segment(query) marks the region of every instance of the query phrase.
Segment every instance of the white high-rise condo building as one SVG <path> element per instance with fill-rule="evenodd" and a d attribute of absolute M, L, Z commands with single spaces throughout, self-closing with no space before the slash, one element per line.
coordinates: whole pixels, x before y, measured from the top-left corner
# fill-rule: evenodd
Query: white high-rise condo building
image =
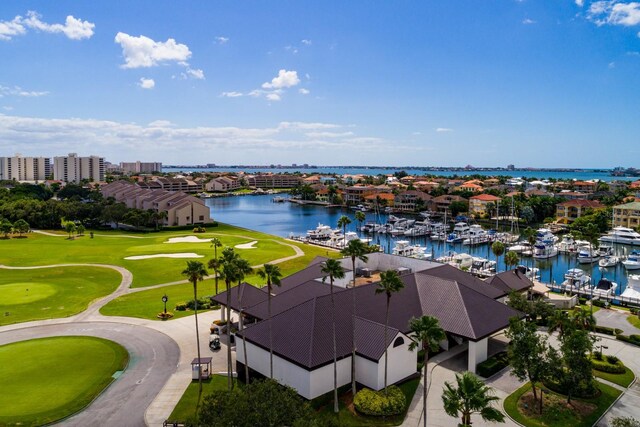
<path fill-rule="evenodd" d="M 50 158 L 38 157 L 24 157 L 20 154 L 16 154 L 12 157 L 0 157 L 0 180 L 10 180 L 31 182 L 42 181 L 46 180 L 51 174 Z"/>
<path fill-rule="evenodd" d="M 135 162 L 121 162 L 120 166 L 123 172 L 128 174 L 145 173 L 162 172 L 162 162 L 145 162 L 137 161 Z"/>
<path fill-rule="evenodd" d="M 104 181 L 105 177 L 105 171 L 104 158 L 98 156 L 80 157 L 75 153 L 70 153 L 68 156 L 54 157 L 54 179 L 66 182 L 78 183 L 83 180 L 88 180 L 92 182 Z"/>

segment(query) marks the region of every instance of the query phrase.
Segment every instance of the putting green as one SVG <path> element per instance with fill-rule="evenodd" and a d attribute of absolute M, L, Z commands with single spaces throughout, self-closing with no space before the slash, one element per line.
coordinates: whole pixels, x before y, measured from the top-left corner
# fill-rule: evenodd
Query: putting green
<path fill-rule="evenodd" d="M 80 411 L 92 402 L 94 398 L 112 382 L 115 373 L 124 369 L 128 362 L 129 355 L 123 347 L 111 341 L 93 337 L 70 336 L 37 339 L 0 346 L 0 425 L 40 425 L 56 421 Z"/>
<path fill-rule="evenodd" d="M 44 299 L 53 295 L 57 292 L 53 285 L 45 283 L 31 282 L 20 282 L 18 283 L 12 283 L 4 285 L 0 288 L 3 305 L 12 305 L 25 304 Z"/>

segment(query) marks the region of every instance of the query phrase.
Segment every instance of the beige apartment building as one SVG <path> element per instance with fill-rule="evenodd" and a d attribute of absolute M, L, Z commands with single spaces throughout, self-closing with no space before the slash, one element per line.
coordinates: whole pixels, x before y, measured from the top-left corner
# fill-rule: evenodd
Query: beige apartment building
<path fill-rule="evenodd" d="M 20 154 L 16 154 L 12 157 L 0 157 L 0 180 L 10 180 L 22 182 L 32 182 L 43 181 L 49 178 L 52 172 L 49 158 L 41 157 L 24 157 Z"/>
<path fill-rule="evenodd" d="M 75 153 L 69 153 L 68 156 L 64 156 L 54 157 L 54 162 L 53 173 L 54 179 L 68 183 L 79 183 L 85 179 L 92 182 L 100 182 L 105 180 L 105 169 L 104 158 L 98 156 L 80 157 Z"/>
<path fill-rule="evenodd" d="M 614 206 L 613 211 L 613 220 L 614 226 L 619 226 L 631 228 L 636 229 L 640 226 L 640 202 L 632 202 L 630 203 Z"/>

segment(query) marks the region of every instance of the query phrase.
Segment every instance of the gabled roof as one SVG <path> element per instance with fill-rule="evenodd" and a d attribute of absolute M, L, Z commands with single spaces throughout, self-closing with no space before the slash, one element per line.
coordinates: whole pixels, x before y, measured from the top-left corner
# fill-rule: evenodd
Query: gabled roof
<path fill-rule="evenodd" d="M 268 296 L 266 291 L 244 282 L 242 284 L 231 288 L 229 293 L 230 303 L 230 307 L 234 310 L 239 311 L 241 307 L 245 309 L 267 300 Z M 212 297 L 212 300 L 224 305 L 227 305 L 227 290 Z"/>
<path fill-rule="evenodd" d="M 448 264 L 446 264 L 423 271 L 421 274 L 425 274 L 456 282 L 461 285 L 475 290 L 490 298 L 495 299 L 501 297 L 501 293 L 491 286 L 490 286 L 484 281 L 474 276 Z"/>
<path fill-rule="evenodd" d="M 524 274 L 517 269 L 506 271 L 495 275 L 488 280 L 487 283 L 503 292 L 503 295 L 506 295 L 512 291 L 516 291 L 519 292 L 533 287 L 533 282 Z"/>

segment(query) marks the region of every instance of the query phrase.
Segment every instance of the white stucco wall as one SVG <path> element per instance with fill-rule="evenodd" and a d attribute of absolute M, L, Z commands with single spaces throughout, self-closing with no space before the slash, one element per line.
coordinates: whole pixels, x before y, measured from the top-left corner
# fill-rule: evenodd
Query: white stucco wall
<path fill-rule="evenodd" d="M 333 376 L 333 362 L 311 372 L 310 381 L 310 397 L 307 399 L 312 399 L 332 391 L 334 387 Z M 337 361 L 337 385 L 340 387 L 351 382 L 351 356 Z"/>
<path fill-rule="evenodd" d="M 482 362 L 487 359 L 488 349 L 488 337 L 477 342 L 469 341 L 468 354 L 468 371 L 475 373 L 477 364 Z"/>
<path fill-rule="evenodd" d="M 411 340 L 403 334 L 399 333 L 392 341 L 388 349 L 388 362 L 389 364 L 387 381 L 389 385 L 397 382 L 411 375 L 416 372 L 417 364 L 417 350 L 410 351 L 409 347 Z M 384 387 L 384 355 L 383 353 L 378 364 L 378 391 Z M 404 340 L 405 343 L 393 349 L 393 343 L 400 335 Z"/>

